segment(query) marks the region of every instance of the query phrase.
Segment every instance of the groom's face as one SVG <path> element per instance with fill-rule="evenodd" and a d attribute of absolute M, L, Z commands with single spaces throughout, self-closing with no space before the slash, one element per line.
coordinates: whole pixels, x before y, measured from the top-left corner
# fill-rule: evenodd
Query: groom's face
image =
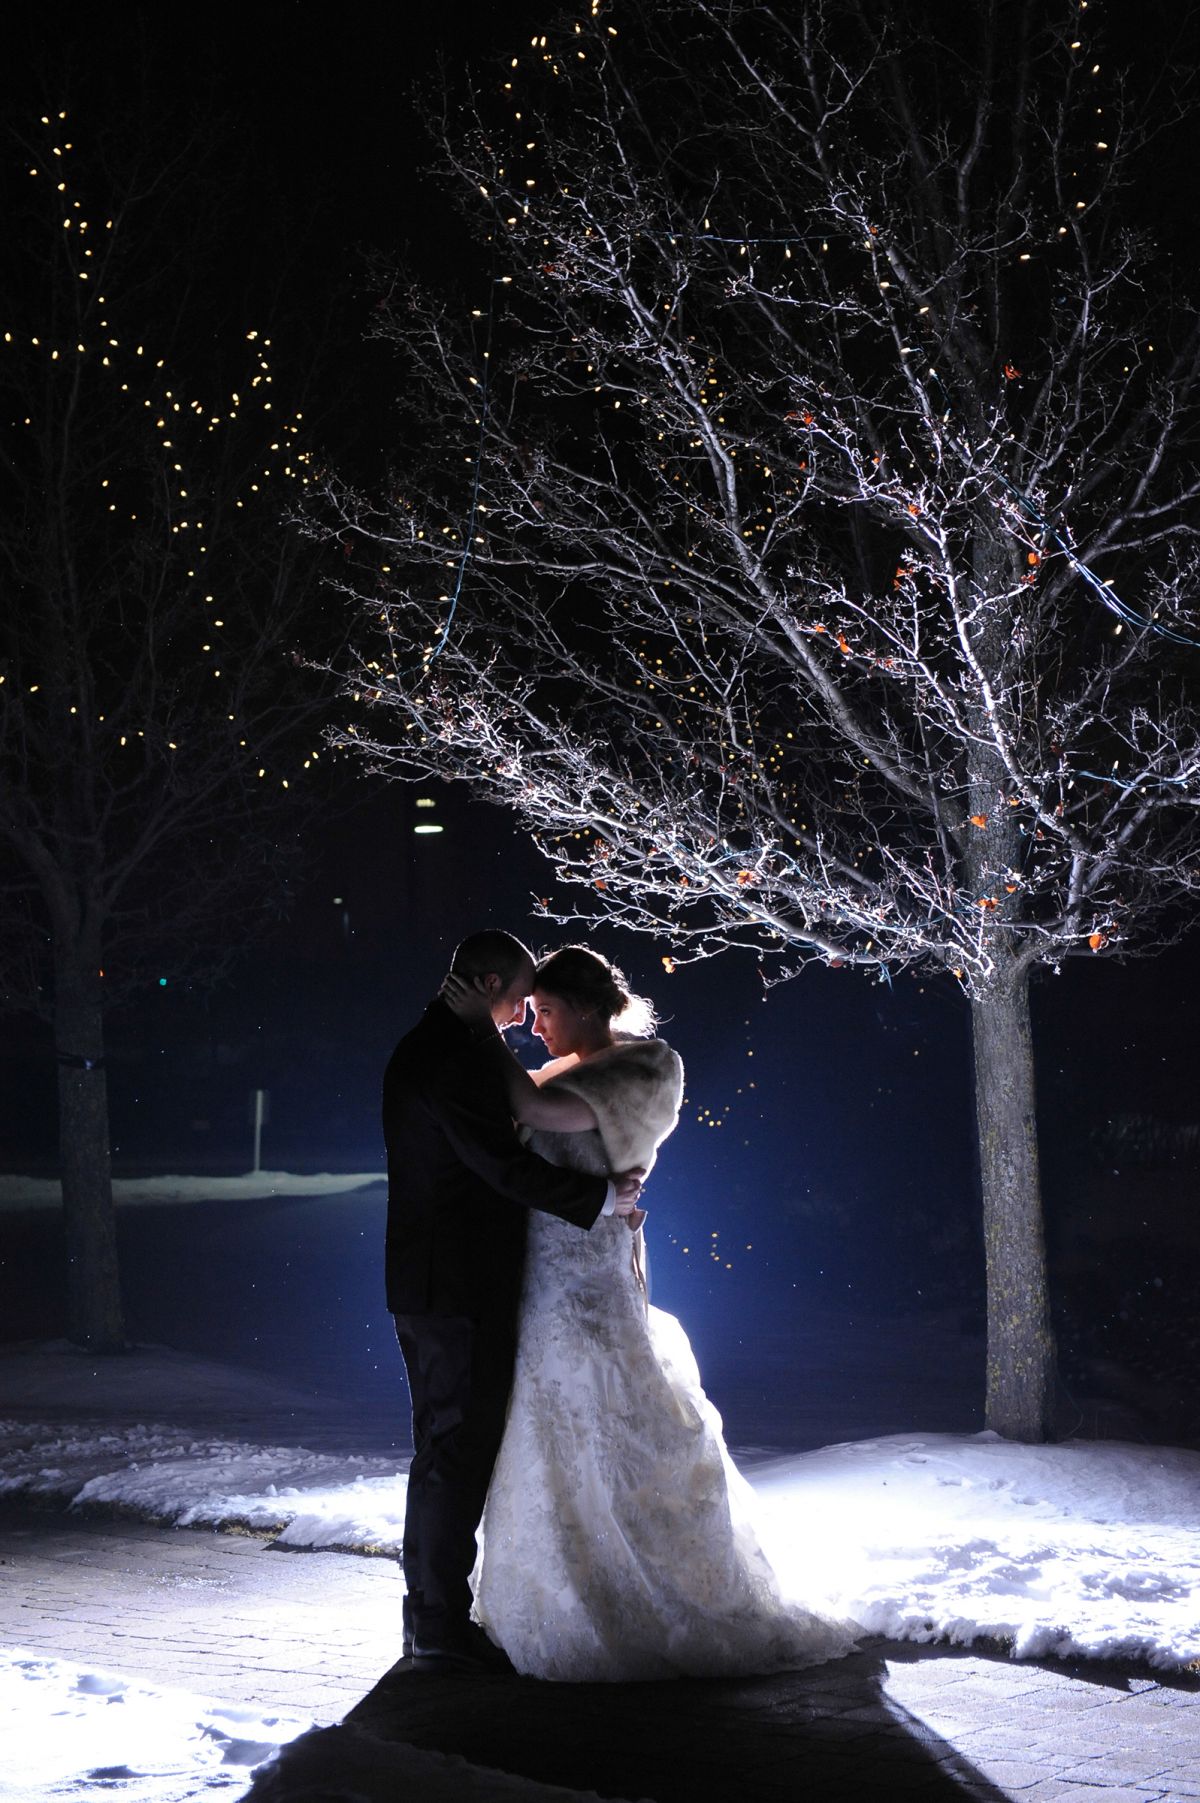
<path fill-rule="evenodd" d="M 534 976 L 534 965 L 530 962 L 504 991 L 498 991 L 491 1004 L 492 1019 L 500 1031 L 523 1024 L 526 1017 L 528 999 L 532 991 Z"/>

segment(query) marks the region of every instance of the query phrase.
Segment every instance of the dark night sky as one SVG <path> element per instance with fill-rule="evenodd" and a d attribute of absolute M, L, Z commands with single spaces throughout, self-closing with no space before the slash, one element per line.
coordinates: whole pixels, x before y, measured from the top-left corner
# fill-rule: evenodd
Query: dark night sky
<path fill-rule="evenodd" d="M 700 1330 L 732 1342 L 750 1317 L 767 1328 L 801 1303 L 876 1308 L 930 1288 L 938 1305 L 978 1310 L 967 1022 L 960 998 L 938 984 L 906 977 L 880 987 L 850 973 L 815 970 L 765 997 L 753 958 L 732 956 L 665 978 L 656 944 L 602 931 L 594 936 L 659 1003 L 690 1073 L 686 1120 L 661 1162 L 652 1190 L 658 1298 Z M 245 309 L 269 305 L 281 279 L 343 349 L 327 350 L 328 439 L 370 462 L 386 445 L 385 369 L 357 343 L 368 312 L 361 255 L 367 246 L 407 248 L 424 272 L 469 282 L 470 270 L 436 189 L 425 175 L 408 86 L 436 62 L 521 43 L 547 9 L 520 4 L 332 8 L 297 1 L 204 12 L 145 6 L 37 25 L 2 86 L 10 119 L 61 103 L 47 85 L 60 77 L 80 141 L 135 113 L 147 92 L 178 109 L 182 128 L 216 110 L 233 119 L 228 260 L 216 280 Z M 491 919 L 539 943 L 569 937 L 530 918 L 528 896 L 546 890 L 545 866 L 497 813 L 439 789 L 440 838 L 414 839 L 412 792 L 345 779 L 338 808 L 305 841 L 305 875 L 293 916 L 212 996 L 161 990 L 115 1024 L 110 1067 L 117 1168 L 246 1167 L 246 1095 L 258 1083 L 273 1094 L 265 1163 L 295 1168 L 376 1168 L 382 1155 L 375 1121 L 378 1078 L 390 1045 L 426 999 L 457 937 Z M 1121 1248 L 1144 1231 L 1160 1260 L 1187 1212 L 1196 1261 L 1195 1164 L 1127 1168 L 1105 1123 L 1132 1114 L 1179 1124 L 1200 1120 L 1193 1049 L 1196 985 L 1194 938 L 1154 961 L 1079 963 L 1040 983 L 1036 1001 L 1048 1206 L 1059 1262 L 1068 1273 L 1082 1222 L 1098 1247 Z M 0 1118 L 2 1168 L 45 1166 L 52 1156 L 51 1065 L 43 1029 L 12 1021 Z M 714 1231 L 740 1251 L 727 1262 L 705 1252 Z"/>

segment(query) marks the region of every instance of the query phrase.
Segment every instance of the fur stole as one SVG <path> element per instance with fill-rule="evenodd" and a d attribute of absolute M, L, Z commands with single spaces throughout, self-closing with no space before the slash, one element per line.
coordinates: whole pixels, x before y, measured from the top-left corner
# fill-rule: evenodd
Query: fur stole
<path fill-rule="evenodd" d="M 658 1148 L 677 1124 L 683 1089 L 683 1066 L 678 1056 L 662 1039 L 624 1039 L 585 1060 L 556 1059 L 549 1073 L 555 1083 L 586 1101 L 595 1113 L 609 1169 L 618 1173 L 635 1167 L 650 1170 Z"/>

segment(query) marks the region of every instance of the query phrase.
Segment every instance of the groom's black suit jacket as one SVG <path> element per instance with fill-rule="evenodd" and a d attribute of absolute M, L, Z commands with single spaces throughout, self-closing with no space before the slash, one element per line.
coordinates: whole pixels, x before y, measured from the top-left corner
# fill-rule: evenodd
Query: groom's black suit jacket
<path fill-rule="evenodd" d="M 397 1315 L 454 1315 L 474 1317 L 516 1305 L 522 1267 L 527 1208 L 533 1207 L 587 1229 L 600 1214 L 606 1195 L 606 1179 L 554 1167 L 522 1147 L 513 1126 L 503 1083 L 490 1055 L 473 1043 L 471 1032 L 436 998 L 417 1025 L 399 1041 L 386 1069 L 383 1090 L 383 1124 L 387 1148 L 389 1190 L 385 1266 L 388 1310 Z"/>

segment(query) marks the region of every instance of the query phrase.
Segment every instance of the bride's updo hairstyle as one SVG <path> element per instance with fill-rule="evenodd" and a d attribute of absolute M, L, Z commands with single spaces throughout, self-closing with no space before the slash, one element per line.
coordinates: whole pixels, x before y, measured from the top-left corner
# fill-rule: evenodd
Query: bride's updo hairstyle
<path fill-rule="evenodd" d="M 653 1004 L 647 998 L 632 994 L 623 972 L 601 955 L 582 945 L 571 945 L 554 952 L 537 964 L 533 988 L 563 1000 L 584 1014 L 593 1014 L 604 1020 L 613 1032 L 646 1039 L 653 1035 L 657 1019 Z"/>

